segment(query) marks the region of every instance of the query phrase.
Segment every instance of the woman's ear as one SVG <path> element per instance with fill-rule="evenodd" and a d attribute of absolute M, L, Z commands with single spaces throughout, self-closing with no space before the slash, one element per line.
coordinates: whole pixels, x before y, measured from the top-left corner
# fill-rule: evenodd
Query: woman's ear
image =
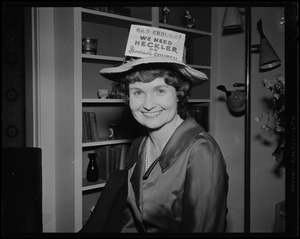
<path fill-rule="evenodd" d="M 176 94 L 177 98 L 177 102 L 179 102 L 184 96 L 184 92 L 182 91 L 177 91 Z"/>

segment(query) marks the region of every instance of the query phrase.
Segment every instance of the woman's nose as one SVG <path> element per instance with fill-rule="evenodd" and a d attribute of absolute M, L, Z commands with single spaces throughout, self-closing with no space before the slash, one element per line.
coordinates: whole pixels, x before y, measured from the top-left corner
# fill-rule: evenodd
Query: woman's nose
<path fill-rule="evenodd" d="M 153 94 L 147 94 L 145 98 L 144 105 L 143 103 L 143 108 L 148 111 L 151 111 L 154 107 L 155 109 L 156 103 L 155 105 L 155 100 L 152 95 Z"/>

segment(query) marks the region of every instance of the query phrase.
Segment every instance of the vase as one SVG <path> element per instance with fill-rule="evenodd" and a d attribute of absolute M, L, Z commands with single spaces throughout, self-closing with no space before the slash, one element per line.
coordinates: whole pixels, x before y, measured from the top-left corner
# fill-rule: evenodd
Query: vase
<path fill-rule="evenodd" d="M 86 38 L 82 38 L 82 53 L 86 54 L 90 54 L 95 55 L 97 54 L 97 39 L 88 38 L 88 37 Z"/>
<path fill-rule="evenodd" d="M 87 166 L 87 171 L 86 175 L 87 181 L 92 182 L 96 182 L 99 178 L 99 171 L 98 166 L 96 160 L 97 154 L 95 153 L 89 153 L 88 155 L 89 161 L 88 168 Z"/>

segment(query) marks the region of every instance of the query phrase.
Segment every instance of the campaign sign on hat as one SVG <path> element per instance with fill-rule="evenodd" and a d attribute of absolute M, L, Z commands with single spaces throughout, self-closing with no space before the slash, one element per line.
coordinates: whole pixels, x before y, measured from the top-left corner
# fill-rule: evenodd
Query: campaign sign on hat
<path fill-rule="evenodd" d="M 154 27 L 138 25 L 131 25 L 130 31 L 125 52 L 125 55 L 128 56 L 141 58 L 146 57 L 162 57 L 171 58 L 180 61 L 182 61 L 184 49 L 185 34 L 169 30 Z"/>
<path fill-rule="evenodd" d="M 126 58 L 121 65 L 101 69 L 99 73 L 107 79 L 118 82 L 129 72 L 135 68 L 153 64 L 154 65 L 169 66 L 175 71 L 182 75 L 185 80 L 189 82 L 191 86 L 199 85 L 208 80 L 208 78 L 205 73 L 195 69 L 186 64 L 182 61 L 184 49 L 185 34 L 169 30 L 153 27 L 137 25 L 131 25 L 131 27 L 127 43 L 125 54 Z"/>

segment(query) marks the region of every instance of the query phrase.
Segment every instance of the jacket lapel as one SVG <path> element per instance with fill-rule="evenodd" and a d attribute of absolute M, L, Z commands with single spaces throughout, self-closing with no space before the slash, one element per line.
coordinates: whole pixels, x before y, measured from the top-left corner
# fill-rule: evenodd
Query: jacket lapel
<path fill-rule="evenodd" d="M 155 165 L 155 164 L 159 162 L 162 172 L 164 172 L 177 160 L 180 155 L 186 148 L 189 144 L 198 134 L 205 130 L 192 118 L 187 118 L 178 128 L 168 142 L 163 150 L 161 155 L 151 166 L 143 177 L 143 159 L 145 147 L 145 136 L 139 138 L 132 144 L 129 160 L 128 168 L 130 168 L 136 163 L 133 173 L 130 179 L 134 192 L 137 205 L 140 211 L 142 198 L 141 189 L 142 180 L 147 179 Z"/>
<path fill-rule="evenodd" d="M 144 176 L 144 179 L 147 179 L 150 174 L 156 163 L 159 162 L 162 172 L 164 172 L 177 160 L 180 155 L 186 148 L 189 144 L 200 132 L 204 131 L 204 130 L 194 119 L 190 117 L 185 120 L 177 129 L 167 143 L 160 156 L 156 161 L 155 163 L 153 163 Z"/>
<path fill-rule="evenodd" d="M 168 142 L 165 147 L 160 157 L 159 156 L 159 161 L 162 171 L 163 172 L 167 170 L 178 158 L 180 155 L 197 135 L 204 130 L 193 118 L 187 118 L 178 128 Z"/>
<path fill-rule="evenodd" d="M 136 201 L 137 206 L 140 212 L 141 212 L 141 208 L 142 196 L 141 188 L 143 172 L 143 158 L 145 147 L 145 141 L 146 137 L 141 137 L 134 141 L 134 142 L 131 148 L 128 167 L 130 168 L 136 163 L 134 170 L 130 179 L 130 183 L 131 183 L 134 193 Z"/>
<path fill-rule="evenodd" d="M 131 184 L 133 189 L 136 201 L 136 203 L 140 211 L 141 211 L 142 194 L 141 190 L 143 167 L 143 161 L 140 155 L 139 158 L 136 163 L 133 173 L 130 179 Z"/>

